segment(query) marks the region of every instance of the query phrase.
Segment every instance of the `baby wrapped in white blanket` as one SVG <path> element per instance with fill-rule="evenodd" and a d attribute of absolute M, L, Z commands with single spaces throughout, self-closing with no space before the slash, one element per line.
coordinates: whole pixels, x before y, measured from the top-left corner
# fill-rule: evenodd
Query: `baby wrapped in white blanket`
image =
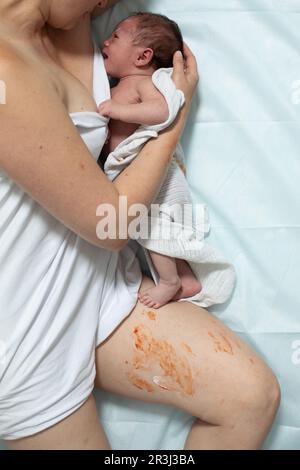
<path fill-rule="evenodd" d="M 175 85 L 171 78 L 172 70 L 169 66 L 175 51 L 179 48 L 175 38 L 183 40 L 178 25 L 164 17 L 147 13 L 131 16 L 119 24 L 109 39 L 104 42 L 103 54 L 107 73 L 120 80 L 117 86 L 112 89 L 112 99 L 101 104 L 99 108 L 100 113 L 112 119 L 110 126 L 111 136 L 104 153 L 105 160 L 104 171 L 112 181 L 134 160 L 145 143 L 151 138 L 156 138 L 158 133 L 172 124 L 184 102 L 184 95 Z M 208 211 L 205 204 L 193 206 L 185 176 L 180 167 L 183 163 L 183 155 L 180 147 L 178 147 L 158 196 L 153 202 L 152 209 L 146 218 L 148 235 L 136 235 L 134 244 L 138 243 L 142 249 L 156 286 L 139 295 L 139 300 L 149 307 L 157 308 L 171 300 L 188 300 L 203 307 L 225 302 L 231 294 L 235 280 L 234 268 L 213 247 L 206 243 L 204 238 L 209 229 Z M 169 56 L 166 62 L 166 51 Z"/>

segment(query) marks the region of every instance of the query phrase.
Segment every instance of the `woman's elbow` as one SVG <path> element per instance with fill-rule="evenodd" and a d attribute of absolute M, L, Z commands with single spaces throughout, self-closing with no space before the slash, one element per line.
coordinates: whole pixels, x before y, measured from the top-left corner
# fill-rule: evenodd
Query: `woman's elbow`
<path fill-rule="evenodd" d="M 75 231 L 78 236 L 90 244 L 96 247 L 104 249 L 108 251 L 117 252 L 121 251 L 124 246 L 128 243 L 128 240 L 123 240 L 119 238 L 110 236 L 107 233 L 106 235 L 100 234 L 96 231 L 89 233 L 85 232 Z"/>
<path fill-rule="evenodd" d="M 109 251 L 115 252 L 119 252 L 127 245 L 128 241 L 129 240 L 123 240 L 119 239 L 113 240 L 110 239 L 102 240 L 97 239 L 97 240 L 94 244 L 99 247 Z"/>

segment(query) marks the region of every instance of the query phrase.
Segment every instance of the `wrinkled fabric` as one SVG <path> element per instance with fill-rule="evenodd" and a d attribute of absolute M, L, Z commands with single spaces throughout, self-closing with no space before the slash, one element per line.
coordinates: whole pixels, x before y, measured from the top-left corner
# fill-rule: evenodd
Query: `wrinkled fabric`
<path fill-rule="evenodd" d="M 72 232 L 48 213 L 18 187 L 4 173 L 0 172 L 0 389 L 0 437 L 10 441 L 35 434 L 52 426 L 71 414 L 85 402 L 94 388 L 95 370 L 95 348 L 110 335 L 131 311 L 137 302 L 137 296 L 142 277 L 139 264 L 132 249 L 127 245 L 120 253 L 108 251 L 90 244 Z M 94 159 L 98 157 L 107 135 L 107 121 L 95 112 L 80 112 L 69 115 Z M 94 93 L 97 104 L 111 96 L 101 54 L 95 49 L 94 66 Z"/>
<path fill-rule="evenodd" d="M 183 298 L 179 301 L 189 301 L 201 307 L 205 307 L 226 302 L 230 296 L 234 287 L 235 279 L 234 268 L 230 262 L 211 245 L 206 242 L 205 236 L 209 231 L 209 220 L 208 209 L 205 204 L 198 204 L 197 211 L 194 210 L 187 182 L 176 160 L 183 160 L 182 149 L 178 146 L 161 188 L 151 207 L 148 217 L 144 218 L 144 234 L 136 235 L 136 242 L 142 246 L 149 269 L 156 285 L 159 283 L 159 277 L 148 251 L 153 251 L 169 257 L 185 260 L 189 265 L 202 287 L 201 291 L 192 296 Z M 149 139 L 158 137 L 159 133 L 170 126 L 174 121 L 185 100 L 182 91 L 177 89 L 172 79 L 173 68 L 162 68 L 155 71 L 152 77 L 153 84 L 164 97 L 168 106 L 169 114 L 165 122 L 155 125 L 140 125 L 135 132 L 119 144 L 108 156 L 104 166 L 105 173 L 112 181 L 136 158 L 143 147 Z M 154 214 L 153 205 L 157 206 Z"/>

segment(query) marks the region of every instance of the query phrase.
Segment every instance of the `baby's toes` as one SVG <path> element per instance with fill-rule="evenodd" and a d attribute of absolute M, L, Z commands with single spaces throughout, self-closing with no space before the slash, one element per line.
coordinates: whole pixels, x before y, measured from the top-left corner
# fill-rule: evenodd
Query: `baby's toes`
<path fill-rule="evenodd" d="M 138 298 L 140 302 L 143 302 L 145 299 L 145 295 L 143 294 L 139 294 Z"/>
<path fill-rule="evenodd" d="M 149 306 L 150 308 L 150 304 L 154 303 L 153 302 L 153 300 L 147 295 L 145 295 L 144 300 L 145 305 Z"/>
<path fill-rule="evenodd" d="M 148 305 L 150 301 L 148 298 L 143 297 L 141 300 L 141 303 L 146 306 L 148 306 Z"/>

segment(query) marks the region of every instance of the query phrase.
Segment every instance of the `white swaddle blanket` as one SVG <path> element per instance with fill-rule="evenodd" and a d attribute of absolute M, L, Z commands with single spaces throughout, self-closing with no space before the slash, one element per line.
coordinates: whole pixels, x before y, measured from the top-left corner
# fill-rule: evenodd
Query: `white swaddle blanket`
<path fill-rule="evenodd" d="M 202 284 L 201 292 L 192 297 L 181 299 L 190 301 L 199 306 L 206 307 L 225 302 L 229 297 L 233 289 L 235 281 L 235 272 L 233 266 L 209 244 L 205 242 L 205 236 L 209 231 L 209 221 L 207 208 L 205 204 L 197 204 L 197 217 L 192 203 L 187 182 L 175 159 L 182 160 L 182 149 L 178 146 L 164 182 L 158 195 L 153 204 L 159 206 L 149 212 L 147 221 L 149 229 L 148 237 L 140 236 L 134 238 L 143 248 L 147 263 L 156 285 L 160 281 L 147 249 L 167 256 L 186 260 L 197 278 Z M 114 151 L 110 153 L 105 163 L 104 170 L 111 182 L 134 160 L 146 142 L 151 138 L 156 138 L 158 133 L 172 124 L 184 102 L 183 92 L 177 89 L 171 77 L 173 68 L 163 69 L 158 70 L 153 74 L 152 79 L 155 86 L 165 97 L 169 110 L 169 117 L 164 123 L 150 126 L 142 125 L 130 136 L 118 145 Z"/>

